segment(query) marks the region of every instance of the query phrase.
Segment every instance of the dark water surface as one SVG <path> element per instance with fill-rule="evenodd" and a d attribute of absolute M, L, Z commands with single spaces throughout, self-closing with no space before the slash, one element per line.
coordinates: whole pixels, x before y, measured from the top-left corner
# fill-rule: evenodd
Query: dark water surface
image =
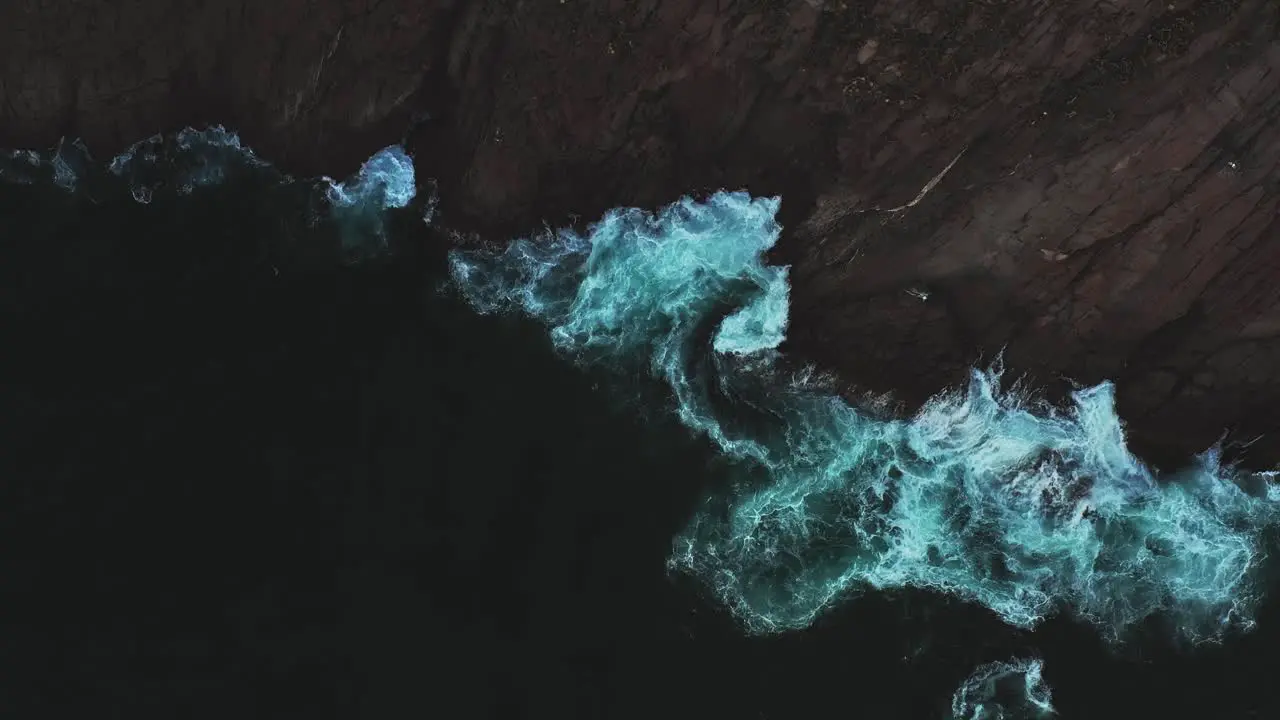
<path fill-rule="evenodd" d="M 1179 656 L 1156 639 L 1110 656 L 1091 629 L 1053 620 L 1034 634 L 1013 632 L 989 612 L 922 592 L 866 597 L 829 613 L 810 630 L 769 638 L 749 638 L 693 585 L 665 570 L 672 540 L 722 472 L 710 449 L 661 413 L 619 407 L 596 378 L 555 357 L 543 328 L 515 319 L 481 317 L 445 293 L 445 245 L 411 209 L 390 215 L 391 255 L 355 263 L 341 261 L 332 227 L 309 224 L 306 199 L 243 180 L 141 205 L 122 192 L 86 196 L 43 185 L 0 185 L 0 712 L 4 717 L 381 718 L 943 718 L 956 685 L 978 664 L 1022 654 L 1041 656 L 1061 718 L 1276 717 L 1280 694 L 1270 669 L 1279 636 L 1274 602 L 1265 606 L 1253 635 Z"/>

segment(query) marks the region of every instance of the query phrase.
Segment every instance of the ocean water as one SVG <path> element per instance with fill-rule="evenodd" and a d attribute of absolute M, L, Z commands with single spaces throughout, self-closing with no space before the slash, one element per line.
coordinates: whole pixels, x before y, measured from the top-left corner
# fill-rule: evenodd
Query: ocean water
<path fill-rule="evenodd" d="M 0 159 L 0 418 L 0 711 L 7 717 L 494 717 L 901 718 L 1142 717 L 1272 717 L 1280 699 L 1267 671 L 1279 648 L 1271 565 L 1276 496 L 1272 477 L 1219 466 L 1213 453 L 1189 448 L 1184 472 L 1159 477 L 1126 450 L 1107 386 L 1082 390 L 1074 408 L 1047 408 L 989 367 L 912 418 L 886 417 L 838 399 L 820 377 L 775 355 L 789 324 L 787 271 L 761 260 L 777 237 L 776 200 L 734 192 L 683 201 L 658 213 L 619 209 L 588 230 L 458 246 L 414 182 L 431 164 L 388 147 L 349 180 L 285 178 L 221 128 L 151 138 L 102 163 L 74 144 Z"/>

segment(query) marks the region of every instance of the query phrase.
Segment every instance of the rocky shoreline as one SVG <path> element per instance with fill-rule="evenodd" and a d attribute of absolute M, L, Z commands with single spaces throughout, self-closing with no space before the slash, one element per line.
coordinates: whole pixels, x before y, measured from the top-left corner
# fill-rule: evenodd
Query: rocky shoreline
<path fill-rule="evenodd" d="M 1246 464 L 1265 467 L 1280 457 L 1280 289 L 1280 6 L 1266 0 L 1077 0 L 1073 2 L 884 0 L 874 3 L 755 0 L 672 1 L 304 2 L 69 3 L 21 1 L 0 7 L 0 147 L 49 147 L 61 137 L 81 137 L 99 157 L 159 131 L 216 122 L 238 130 L 244 141 L 287 173 L 346 177 L 376 150 L 405 138 L 423 179 L 439 181 L 441 224 L 498 238 L 594 217 L 613 206 L 659 206 L 686 194 L 738 188 L 784 197 L 779 259 L 794 265 L 793 324 L 786 349 L 875 391 L 891 390 L 909 406 L 960 380 L 974 362 L 1003 348 L 1009 369 L 1056 394 L 1075 382 L 1115 381 L 1136 449 L 1146 457 L 1174 465 L 1231 430 L 1237 443 L 1264 436 L 1247 450 Z"/>

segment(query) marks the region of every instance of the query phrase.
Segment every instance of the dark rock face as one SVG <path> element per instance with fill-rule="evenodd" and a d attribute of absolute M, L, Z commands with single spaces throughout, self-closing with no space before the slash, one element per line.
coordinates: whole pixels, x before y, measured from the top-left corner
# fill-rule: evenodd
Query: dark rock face
<path fill-rule="evenodd" d="M 498 235 L 593 216 L 613 205 L 660 205 L 686 193 L 725 187 L 783 194 L 786 234 L 778 254 L 796 267 L 791 349 L 875 390 L 894 389 L 910 403 L 957 379 L 975 359 L 1006 347 L 1007 364 L 1051 386 L 1113 378 L 1138 447 L 1156 459 L 1204 448 L 1230 427 L 1244 440 L 1280 425 L 1280 6 L 1272 0 L 878 0 L 490 0 L 478 2 L 388 0 L 293 2 L 82 3 L 21 0 L 0 7 L 0 146 L 48 146 L 61 135 L 81 135 L 101 155 L 163 128 L 214 121 L 238 129 L 247 142 L 291 172 L 342 175 L 418 120 L 409 142 L 424 176 L 439 178 L 445 224 Z M 1249 452 L 1250 465 L 1280 460 L 1280 438 L 1266 438 Z"/>
<path fill-rule="evenodd" d="M 379 148 L 397 141 L 411 121 L 410 99 L 418 93 L 437 53 L 449 3 L 377 2 L 287 0 L 268 4 L 244 1 L 129 2 L 20 0 L 0 6 L 0 144 L 9 147 L 51 146 L 62 135 L 82 137 L 98 155 L 107 156 L 158 131 L 215 121 L 240 132 L 265 157 L 297 174 L 346 174 Z"/>

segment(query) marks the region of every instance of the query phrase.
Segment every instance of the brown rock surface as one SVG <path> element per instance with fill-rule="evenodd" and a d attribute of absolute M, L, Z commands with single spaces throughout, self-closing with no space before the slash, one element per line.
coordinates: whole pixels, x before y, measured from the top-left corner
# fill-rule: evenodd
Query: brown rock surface
<path fill-rule="evenodd" d="M 453 0 L 99 2 L 17 0 L 0 6 L 0 146 L 48 146 L 61 135 L 81 135 L 102 155 L 158 130 L 212 121 L 235 128 L 262 154 L 295 173 L 343 175 L 427 112 L 411 139 L 421 173 L 439 178 L 445 223 L 498 235 L 595 215 L 612 205 L 660 205 L 685 193 L 727 187 L 784 195 L 782 259 L 795 264 L 794 322 L 789 349 L 872 389 L 894 389 L 910 403 L 959 378 L 973 359 L 1006 346 L 1009 364 L 1051 386 L 1113 378 L 1139 448 L 1154 458 L 1184 456 L 1234 427 L 1242 438 L 1268 433 L 1249 453 L 1250 465 L 1280 460 L 1280 9 L 1275 0 L 663 0 Z"/>

